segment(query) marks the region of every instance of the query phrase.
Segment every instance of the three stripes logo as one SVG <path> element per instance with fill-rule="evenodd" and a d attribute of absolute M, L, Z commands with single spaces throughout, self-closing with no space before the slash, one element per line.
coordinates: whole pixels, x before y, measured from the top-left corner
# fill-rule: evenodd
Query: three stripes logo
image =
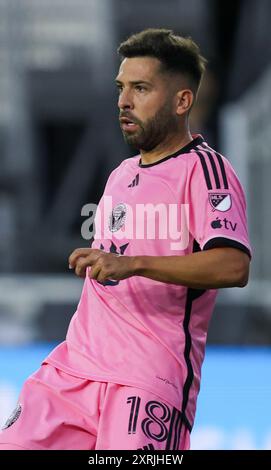
<path fill-rule="evenodd" d="M 222 157 L 219 153 L 216 152 L 206 145 L 206 147 L 197 147 L 198 149 L 196 152 L 201 162 L 202 167 L 207 187 L 208 190 L 221 189 L 229 190 L 229 187 L 225 167 Z"/>
<path fill-rule="evenodd" d="M 137 174 L 135 178 L 133 180 L 128 186 L 129 188 L 137 186 L 139 183 L 139 174 Z"/>
<path fill-rule="evenodd" d="M 196 152 L 201 162 L 206 184 L 208 190 L 228 190 L 229 186 L 227 176 L 223 159 L 221 155 L 212 149 L 205 143 L 201 146 L 198 146 Z M 224 212 L 228 211 L 232 205 L 232 201 L 231 196 L 228 192 L 224 193 L 220 192 L 213 192 L 209 194 L 209 202 L 211 206 L 213 211 L 218 210 L 216 211 Z"/>

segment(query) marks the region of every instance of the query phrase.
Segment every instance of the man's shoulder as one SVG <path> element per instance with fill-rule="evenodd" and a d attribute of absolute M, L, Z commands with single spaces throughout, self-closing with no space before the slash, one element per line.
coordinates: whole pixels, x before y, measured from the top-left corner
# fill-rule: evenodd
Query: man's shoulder
<path fill-rule="evenodd" d="M 200 145 L 192 149 L 188 160 L 189 162 L 188 166 L 191 177 L 191 181 L 199 181 L 199 179 L 205 182 L 208 190 L 228 190 L 232 179 L 238 180 L 238 177 L 229 159 L 203 141 Z"/>
<path fill-rule="evenodd" d="M 139 164 L 140 156 L 138 153 L 137 155 L 126 158 L 121 162 L 121 165 L 125 166 L 127 165 L 131 166 L 129 165 L 135 166 L 133 165 L 137 165 Z"/>
<path fill-rule="evenodd" d="M 118 171 L 119 169 L 123 169 L 125 168 L 137 166 L 139 162 L 140 156 L 141 155 L 137 155 L 135 156 L 134 156 L 126 158 L 120 162 L 120 164 L 116 167 L 114 171 Z"/>
<path fill-rule="evenodd" d="M 108 180 L 110 180 L 111 181 L 127 172 L 131 172 L 131 169 L 137 168 L 140 156 L 136 156 L 127 158 L 121 161 L 118 166 L 113 169 L 110 174 Z"/>

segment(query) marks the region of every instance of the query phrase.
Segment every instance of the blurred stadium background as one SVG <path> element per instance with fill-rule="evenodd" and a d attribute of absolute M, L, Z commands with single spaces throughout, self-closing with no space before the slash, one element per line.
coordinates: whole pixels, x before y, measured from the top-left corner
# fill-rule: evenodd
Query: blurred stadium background
<path fill-rule="evenodd" d="M 192 120 L 192 131 L 199 132 L 231 160 L 247 192 L 250 232 L 254 253 L 250 283 L 246 289 L 221 290 L 210 330 L 196 423 L 192 436 L 192 449 L 271 449 L 271 424 L 269 408 L 271 389 L 271 252 L 270 247 L 271 225 L 271 38 L 270 34 L 271 4 L 269 0 L 120 0 L 0 0 L 0 418 L 3 422 L 15 404 L 20 387 L 25 378 L 38 367 L 42 359 L 54 345 L 64 339 L 67 326 L 79 299 L 82 283 L 68 271 L 67 257 L 74 248 L 89 244 L 81 236 L 82 215 L 80 210 L 85 203 L 98 201 L 109 172 L 124 158 L 134 153 L 123 142 L 118 126 L 115 88 L 113 82 L 118 66 L 116 51 L 119 42 L 131 34 L 146 27 L 169 27 L 184 35 L 190 35 L 200 44 L 203 54 L 209 59 L 209 67 Z"/>

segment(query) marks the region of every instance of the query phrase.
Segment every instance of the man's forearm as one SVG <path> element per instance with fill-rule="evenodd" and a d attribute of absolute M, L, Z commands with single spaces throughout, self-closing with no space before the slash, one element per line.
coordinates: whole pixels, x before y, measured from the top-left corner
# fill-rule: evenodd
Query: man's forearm
<path fill-rule="evenodd" d="M 194 253 L 186 256 L 136 256 L 134 259 L 134 271 L 135 275 L 143 276 L 155 280 L 163 282 L 187 286 L 193 288 L 204 289 L 230 287 L 243 287 L 247 284 L 249 259 L 247 255 L 239 250 L 232 248 L 216 248 L 206 251 Z"/>

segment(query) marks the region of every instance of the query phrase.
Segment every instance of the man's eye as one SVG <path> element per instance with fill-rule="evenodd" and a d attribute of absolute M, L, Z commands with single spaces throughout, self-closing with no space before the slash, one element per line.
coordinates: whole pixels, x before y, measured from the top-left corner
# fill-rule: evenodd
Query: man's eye
<path fill-rule="evenodd" d="M 146 87 L 141 85 L 136 85 L 135 89 L 140 92 L 145 92 L 146 91 Z"/>

